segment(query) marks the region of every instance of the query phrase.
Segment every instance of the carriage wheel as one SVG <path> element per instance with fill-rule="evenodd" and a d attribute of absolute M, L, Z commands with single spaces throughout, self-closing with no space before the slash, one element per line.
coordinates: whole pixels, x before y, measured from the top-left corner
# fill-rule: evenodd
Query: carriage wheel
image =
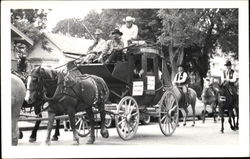
<path fill-rule="evenodd" d="M 111 115 L 107 114 L 106 113 L 105 124 L 106 128 L 110 128 L 111 127 L 113 123 L 113 119 Z"/>
<path fill-rule="evenodd" d="M 168 91 L 163 94 L 163 95 L 160 102 L 159 113 L 159 125 L 162 132 L 165 136 L 169 136 L 173 134 L 178 124 L 179 113 L 178 108 L 179 108 L 177 99 L 174 93 L 170 91 Z"/>
<path fill-rule="evenodd" d="M 138 128 L 139 122 L 139 110 L 138 105 L 134 98 L 130 96 L 125 96 L 127 97 L 122 98 L 118 105 L 117 114 L 115 117 L 115 122 L 117 131 L 120 137 L 124 140 L 128 140 L 132 138 L 136 133 Z"/>
<path fill-rule="evenodd" d="M 90 131 L 90 125 L 89 127 L 88 122 L 84 116 L 83 116 L 76 118 L 76 122 L 75 126 L 76 124 L 76 128 L 77 134 L 81 137 L 87 137 L 85 136 L 89 135 Z"/>

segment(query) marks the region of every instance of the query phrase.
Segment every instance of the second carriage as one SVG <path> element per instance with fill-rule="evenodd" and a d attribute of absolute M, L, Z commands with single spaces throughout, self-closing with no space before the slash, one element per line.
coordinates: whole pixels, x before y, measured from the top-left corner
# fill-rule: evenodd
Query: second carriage
<path fill-rule="evenodd" d="M 154 46 L 142 45 L 135 44 L 127 49 L 127 61 L 119 61 L 115 63 L 101 64 L 97 63 L 89 64 L 84 64 L 78 65 L 77 69 L 83 74 L 92 74 L 103 78 L 107 84 L 110 90 L 110 94 L 108 102 L 105 105 L 106 112 L 114 116 L 116 128 L 119 135 L 123 140 L 128 140 L 134 137 L 138 129 L 139 121 L 144 119 L 150 116 L 157 117 L 161 131 L 165 136 L 169 136 L 173 134 L 178 124 L 179 110 L 178 100 L 172 88 L 166 86 L 166 81 L 168 80 L 166 72 L 167 72 L 166 62 L 162 54 L 161 50 Z M 140 68 L 142 70 L 141 75 L 136 75 L 136 68 Z"/>

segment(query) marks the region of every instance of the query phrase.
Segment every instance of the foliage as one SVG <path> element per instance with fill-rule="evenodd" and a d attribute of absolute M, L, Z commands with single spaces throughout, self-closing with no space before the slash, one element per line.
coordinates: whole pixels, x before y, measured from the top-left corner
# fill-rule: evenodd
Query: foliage
<path fill-rule="evenodd" d="M 57 23 L 56 27 L 54 28 L 52 32 L 57 33 L 69 34 L 72 36 L 91 38 L 89 31 L 93 35 L 97 28 L 98 28 L 104 31 L 103 38 L 107 40 L 110 38 L 110 34 L 113 29 L 119 28 L 124 24 L 123 19 L 127 16 L 132 16 L 136 18 L 135 24 L 138 25 L 139 31 L 139 38 L 146 40 L 155 41 L 160 34 L 160 30 L 161 26 L 160 20 L 157 16 L 157 11 L 159 10 L 153 9 L 103 9 L 101 13 L 98 13 L 94 10 L 90 11 L 88 15 L 83 19 L 78 19 L 72 18 L 63 20 Z"/>
<path fill-rule="evenodd" d="M 46 28 L 47 16 L 47 15 L 50 10 L 38 9 L 11 9 L 11 24 L 13 24 L 15 26 L 26 35 L 34 41 L 34 45 L 35 44 L 42 39 L 43 43 L 42 47 L 46 50 L 47 48 L 49 52 L 50 51 L 52 50 L 46 46 L 46 42 L 43 41 L 44 39 L 44 37 L 42 33 L 42 30 Z M 32 48 L 30 47 L 29 46 L 28 51 Z"/>

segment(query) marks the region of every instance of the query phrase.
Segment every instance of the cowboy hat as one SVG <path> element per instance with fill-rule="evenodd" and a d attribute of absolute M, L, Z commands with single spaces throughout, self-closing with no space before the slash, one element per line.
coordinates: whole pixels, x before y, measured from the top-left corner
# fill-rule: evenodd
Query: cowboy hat
<path fill-rule="evenodd" d="M 119 34 L 121 36 L 124 34 L 117 29 L 114 29 L 112 33 L 111 32 L 112 36 L 114 34 Z"/>
<path fill-rule="evenodd" d="M 135 20 L 136 19 L 130 16 L 128 16 L 122 21 L 126 22 L 130 22 L 130 21 L 134 22 Z"/>
<path fill-rule="evenodd" d="M 227 61 L 225 65 L 226 66 L 231 66 L 232 65 L 230 61 Z"/>
<path fill-rule="evenodd" d="M 103 33 L 102 30 L 98 29 L 97 28 L 95 34 L 102 34 Z"/>

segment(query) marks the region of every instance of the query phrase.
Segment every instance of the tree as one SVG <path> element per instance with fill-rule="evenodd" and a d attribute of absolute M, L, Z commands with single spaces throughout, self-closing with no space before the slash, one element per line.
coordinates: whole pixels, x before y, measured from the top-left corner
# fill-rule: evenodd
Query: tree
<path fill-rule="evenodd" d="M 176 72 L 176 68 L 177 64 L 182 63 L 185 56 L 184 48 L 200 48 L 199 65 L 201 69 L 200 74 L 205 77 L 208 67 L 209 58 L 214 54 L 217 47 L 220 47 L 225 53 L 234 52 L 236 59 L 238 55 L 238 9 L 162 9 L 158 12 L 158 16 L 162 19 L 162 33 L 158 40 L 164 45 L 167 45 L 169 49 L 168 51 L 168 55 L 171 62 L 172 74 L 172 78 Z"/>
<path fill-rule="evenodd" d="M 44 37 L 42 33 L 42 30 L 46 28 L 47 16 L 47 15 L 50 10 L 40 9 L 11 9 L 11 23 L 15 26 L 21 31 L 34 41 L 34 45 L 35 44 L 39 41 L 42 40 L 42 44 L 43 49 L 48 50 L 46 51 L 51 51 L 51 49 L 47 47 L 46 43 L 48 42 L 44 41 Z M 29 46 L 28 51 L 32 48 L 30 47 Z"/>
<path fill-rule="evenodd" d="M 157 16 L 157 11 L 159 10 L 153 9 L 103 9 L 101 13 L 98 13 L 94 10 L 90 11 L 83 19 L 74 19 L 76 18 L 66 19 L 58 22 L 55 28 L 54 27 L 52 33 L 58 33 L 60 32 L 64 34 L 69 34 L 72 36 L 91 38 L 90 34 L 94 35 L 94 33 L 97 28 L 102 29 L 104 33 L 103 36 L 104 39 L 110 39 L 110 33 L 116 28 L 120 28 L 124 24 L 123 19 L 127 16 L 132 16 L 136 18 L 135 24 L 138 25 L 139 31 L 139 38 L 142 39 L 156 42 L 157 38 L 160 34 L 161 23 L 159 18 Z"/>

